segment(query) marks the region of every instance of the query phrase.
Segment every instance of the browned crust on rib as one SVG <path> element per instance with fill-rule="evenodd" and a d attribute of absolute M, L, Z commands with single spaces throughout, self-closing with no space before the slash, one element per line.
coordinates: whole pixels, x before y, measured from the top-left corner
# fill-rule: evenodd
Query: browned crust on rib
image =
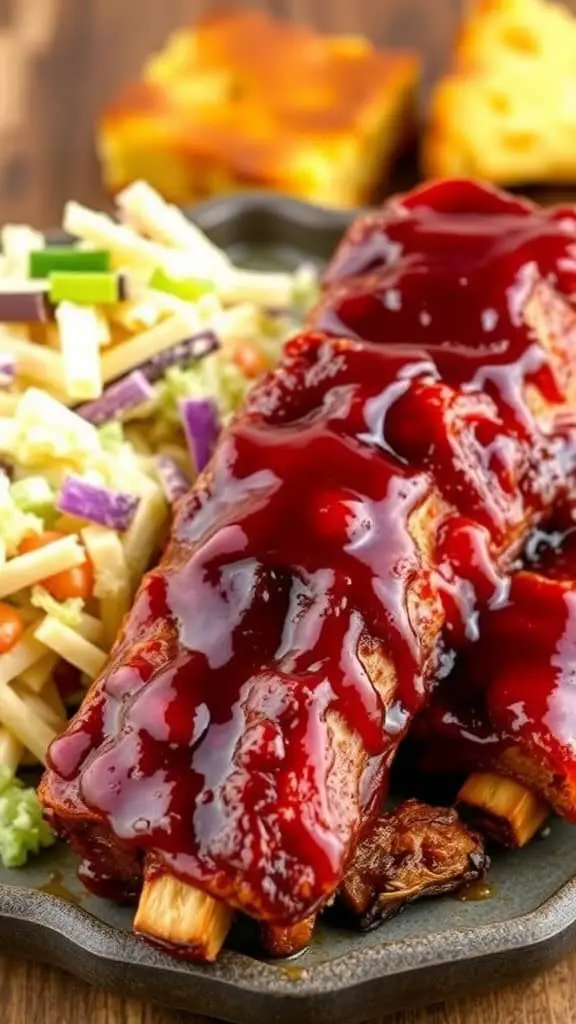
<path fill-rule="evenodd" d="M 381 817 L 360 844 L 339 893 L 340 901 L 362 930 L 371 929 L 396 914 L 407 904 L 421 897 L 445 894 L 482 877 L 489 865 L 480 835 L 465 826 L 454 809 L 431 807 L 409 799 L 391 812 Z"/>

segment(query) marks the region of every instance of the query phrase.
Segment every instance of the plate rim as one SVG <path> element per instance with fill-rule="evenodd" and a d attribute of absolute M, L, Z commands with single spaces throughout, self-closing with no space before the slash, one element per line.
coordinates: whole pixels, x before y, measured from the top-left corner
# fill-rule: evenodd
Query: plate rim
<path fill-rule="evenodd" d="M 259 960 L 227 949 L 214 965 L 204 965 L 178 959 L 147 944 L 132 932 L 117 928 L 95 916 L 89 911 L 59 897 L 31 888 L 0 883 L 0 922 L 14 921 L 15 917 L 43 931 L 62 931 L 67 941 L 99 962 L 117 961 L 120 946 L 124 966 L 149 969 L 160 968 L 181 978 L 209 979 L 241 991 L 245 995 L 266 995 L 275 998 L 324 996 L 328 992 L 337 994 L 350 989 L 352 985 L 347 975 L 354 975 L 353 987 L 360 987 L 374 981 L 382 981 L 423 968 L 436 968 L 458 963 L 467 963 L 553 941 L 568 931 L 576 922 L 576 875 L 534 909 L 513 918 L 463 929 L 455 928 L 443 931 L 441 948 L 433 934 L 385 940 L 385 928 L 379 933 L 384 937 L 381 944 L 346 952 L 335 958 L 298 969 L 298 963 Z M 241 968 L 232 980 L 226 977 L 227 969 L 233 963 Z M 345 960 L 348 970 L 338 978 L 339 970 Z M 245 967 L 254 965 L 247 982 Z M 48 919 L 51 912 L 56 920 Z"/>

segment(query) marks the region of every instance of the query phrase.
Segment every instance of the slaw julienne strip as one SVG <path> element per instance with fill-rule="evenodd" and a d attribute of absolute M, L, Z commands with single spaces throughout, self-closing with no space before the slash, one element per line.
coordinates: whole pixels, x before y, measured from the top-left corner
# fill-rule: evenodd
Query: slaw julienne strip
<path fill-rule="evenodd" d="M 162 544 L 171 508 L 205 462 L 219 428 L 231 416 L 255 377 L 274 364 L 285 340 L 295 330 L 307 297 L 312 301 L 316 276 L 305 267 L 293 273 L 241 270 L 178 211 L 140 181 L 118 196 L 119 221 L 69 202 L 62 223 L 76 241 L 53 247 L 41 233 L 23 225 L 7 225 L 1 235 L 5 256 L 0 262 L 0 771 L 11 775 L 19 764 L 45 760 L 48 743 L 65 726 L 65 705 L 71 708 L 104 663 L 141 578 Z M 28 791 L 10 791 L 17 807 L 31 811 Z M 49 841 L 36 825 L 31 849 Z M 12 861 L 22 863 L 27 851 L 20 840 Z"/>

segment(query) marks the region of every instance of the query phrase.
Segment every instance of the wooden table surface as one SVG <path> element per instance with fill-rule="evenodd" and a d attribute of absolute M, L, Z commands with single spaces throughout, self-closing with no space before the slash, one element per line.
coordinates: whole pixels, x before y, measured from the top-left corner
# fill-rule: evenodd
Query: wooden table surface
<path fill-rule="evenodd" d="M 149 50 L 160 45 L 169 29 L 190 19 L 207 4 L 185 0 L 0 0 L 0 221 L 22 219 L 43 226 L 57 224 L 64 201 L 71 197 L 94 204 L 103 202 L 92 142 L 92 122 L 97 111 L 125 78 L 135 75 Z M 3 1024 L 185 1024 L 201 1024 L 202 1018 L 167 1012 L 92 989 L 59 972 L 41 966 L 0 958 L 0 1019 Z M 339 31 L 365 30 L 377 41 L 419 46 L 427 58 L 429 81 L 441 69 L 461 5 L 460 0 L 270 0 L 270 8 L 282 15 L 313 20 L 319 27 Z M 387 1018 L 390 1024 L 567 1024 L 576 1021 L 576 955 L 532 982 L 478 998 Z"/>

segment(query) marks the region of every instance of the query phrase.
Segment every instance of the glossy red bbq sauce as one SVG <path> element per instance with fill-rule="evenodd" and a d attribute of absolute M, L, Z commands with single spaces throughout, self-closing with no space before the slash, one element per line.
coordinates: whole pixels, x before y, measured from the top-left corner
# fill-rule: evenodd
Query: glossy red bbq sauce
<path fill-rule="evenodd" d="M 561 811 L 576 819 L 576 504 L 560 507 L 545 528 L 537 528 L 531 534 L 523 552 L 521 569 L 512 579 L 507 600 L 499 607 L 484 610 L 479 619 L 479 641 L 461 654 L 452 677 L 416 723 L 415 738 L 424 748 L 419 761 L 425 771 L 449 772 L 497 768 L 500 761 L 510 763 L 506 752 L 513 748 L 534 761 L 536 778 L 555 779 Z"/>
<path fill-rule="evenodd" d="M 421 189 L 354 227 L 328 273 L 327 292 L 312 323 L 353 336 L 351 341 L 312 332 L 290 342 L 279 368 L 255 387 L 244 412 L 222 436 L 205 481 L 182 503 L 166 557 L 144 583 L 113 659 L 65 735 L 51 749 L 50 803 L 72 815 L 96 815 L 124 845 L 155 850 L 170 870 L 255 914 L 279 921 L 304 917 L 337 885 L 360 828 L 379 805 L 387 766 L 412 717 L 426 701 L 433 678 L 450 667 L 453 648 L 475 635 L 478 612 L 506 598 L 505 567 L 531 522 L 537 522 L 564 489 L 565 469 L 574 463 L 573 423 L 533 416 L 526 389 L 565 412 L 566 386 L 576 358 L 574 315 L 559 297 L 576 283 L 574 215 L 543 212 L 488 188 L 457 182 Z M 366 635 L 379 641 L 395 668 L 395 691 L 384 702 L 357 653 Z M 363 757 L 347 765 L 335 757 L 334 718 L 361 736 Z M 531 298 L 550 329 L 551 345 L 542 346 L 523 315 Z M 342 315 L 342 296 L 363 297 L 359 315 Z M 99 869 L 94 858 L 88 867 L 93 884 Z"/>

